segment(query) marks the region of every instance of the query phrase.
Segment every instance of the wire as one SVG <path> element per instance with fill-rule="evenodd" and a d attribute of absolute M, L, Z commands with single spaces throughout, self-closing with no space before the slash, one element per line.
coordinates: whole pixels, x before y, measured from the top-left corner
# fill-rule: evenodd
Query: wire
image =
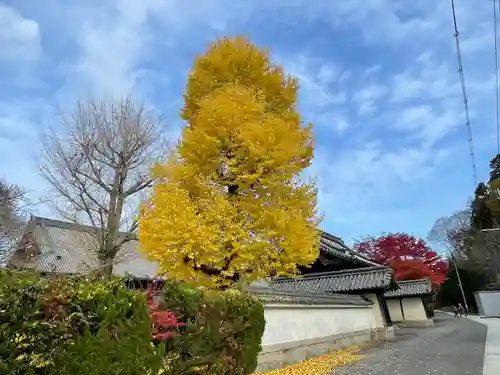
<path fill-rule="evenodd" d="M 451 5 L 453 18 L 454 28 L 454 35 L 456 42 L 456 49 L 458 66 L 457 70 L 459 74 L 462 90 L 464 105 L 466 125 L 468 135 L 469 151 L 472 163 L 473 177 L 475 185 L 478 183 L 477 174 L 472 136 L 472 132 L 471 127 L 466 88 L 462 61 L 458 29 L 457 24 L 455 8 L 454 0 L 451 0 Z"/>
<path fill-rule="evenodd" d="M 493 0 L 493 8 L 494 14 L 493 12 L 494 30 L 494 40 L 495 62 L 495 71 L 496 93 L 496 119 L 497 141 L 497 154 L 500 154 L 500 123 L 499 110 L 500 112 L 499 103 L 499 87 L 498 64 L 498 54 L 497 31 L 497 0 Z"/>

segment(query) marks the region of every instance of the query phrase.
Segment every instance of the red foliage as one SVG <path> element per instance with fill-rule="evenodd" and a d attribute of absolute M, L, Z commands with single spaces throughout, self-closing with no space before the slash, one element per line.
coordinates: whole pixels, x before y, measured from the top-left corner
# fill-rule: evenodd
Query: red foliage
<path fill-rule="evenodd" d="M 154 340 L 164 341 L 172 337 L 177 335 L 177 329 L 184 326 L 186 324 L 179 322 L 177 316 L 173 312 L 161 309 L 160 303 L 154 299 L 159 294 L 159 290 L 153 285 L 148 288 L 147 297 L 148 308 L 152 321 L 152 335 Z"/>
<path fill-rule="evenodd" d="M 424 278 L 429 278 L 437 289 L 444 282 L 448 267 L 448 262 L 442 258 L 428 247 L 424 240 L 419 238 L 402 233 L 387 233 L 377 238 L 369 237 L 362 241 L 354 245 L 355 250 L 366 254 L 377 263 L 389 266 L 394 269 L 396 280 L 412 280 Z"/>

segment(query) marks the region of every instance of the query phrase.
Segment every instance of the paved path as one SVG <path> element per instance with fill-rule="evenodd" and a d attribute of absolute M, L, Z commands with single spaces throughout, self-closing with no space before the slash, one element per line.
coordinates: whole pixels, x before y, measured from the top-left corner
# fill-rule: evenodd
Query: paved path
<path fill-rule="evenodd" d="M 452 316 L 438 313 L 435 319 L 435 326 L 427 328 L 411 328 L 399 329 L 395 332 L 397 336 L 395 340 L 378 347 L 369 348 L 363 351 L 363 358 L 358 362 L 340 369 L 335 370 L 332 375 L 390 375 L 394 374 L 403 375 L 424 375 L 428 374 L 443 375 L 478 375 L 482 374 L 486 333 L 486 325 L 463 318 L 456 319 Z"/>
<path fill-rule="evenodd" d="M 500 375 L 500 319 L 496 318 L 488 318 L 482 319 L 478 317 L 471 316 L 470 319 L 476 322 L 481 323 L 487 326 L 487 336 L 485 352 L 484 361 L 483 375 Z"/>

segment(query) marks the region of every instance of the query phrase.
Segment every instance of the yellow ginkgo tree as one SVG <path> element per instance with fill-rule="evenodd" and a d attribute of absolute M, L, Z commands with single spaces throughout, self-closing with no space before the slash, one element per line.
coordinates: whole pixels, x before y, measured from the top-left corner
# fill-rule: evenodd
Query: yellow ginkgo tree
<path fill-rule="evenodd" d="M 138 233 L 142 251 L 159 264 L 162 272 L 172 278 L 199 285 L 218 288 L 224 288 L 237 281 L 247 283 L 270 276 L 289 275 L 297 272 L 297 266 L 309 265 L 317 258 L 319 249 L 318 217 L 316 209 L 317 190 L 313 182 L 305 183 L 299 177 L 302 171 L 310 165 L 314 149 L 311 123 L 305 127 L 296 108 L 298 81 L 284 74 L 282 68 L 272 63 L 267 52 L 256 47 L 245 38 L 220 39 L 210 46 L 205 54 L 196 58 L 188 79 L 181 117 L 187 122 L 175 153 L 165 164 L 157 165 L 152 172 L 155 179 L 154 191 L 151 198 L 143 204 Z"/>

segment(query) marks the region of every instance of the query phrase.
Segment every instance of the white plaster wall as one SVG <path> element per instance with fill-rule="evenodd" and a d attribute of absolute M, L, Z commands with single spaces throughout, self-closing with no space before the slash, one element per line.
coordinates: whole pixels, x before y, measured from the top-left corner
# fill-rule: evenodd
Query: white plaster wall
<path fill-rule="evenodd" d="M 402 314 L 401 307 L 399 299 L 387 299 L 386 301 L 391 319 L 394 322 L 400 322 L 404 319 Z"/>
<path fill-rule="evenodd" d="M 380 305 L 376 294 L 366 294 L 365 297 L 366 298 L 373 302 L 373 307 L 372 305 L 373 313 L 373 326 L 378 328 L 386 326 L 385 325 L 385 320 L 383 316 L 382 310 Z"/>
<path fill-rule="evenodd" d="M 421 298 L 417 297 L 413 297 L 409 298 L 402 298 L 402 302 L 404 313 L 405 320 L 412 321 L 416 321 L 427 320 L 427 318 L 423 304 Z"/>
<path fill-rule="evenodd" d="M 478 305 L 480 311 L 479 312 L 481 316 L 490 317 L 500 317 L 500 291 L 479 291 L 475 293 L 476 303 L 477 301 Z"/>
<path fill-rule="evenodd" d="M 331 306 L 289 305 L 265 305 L 265 313 L 266 325 L 264 334 L 262 340 L 262 345 L 264 346 L 317 338 L 363 330 L 372 329 L 374 320 L 372 306 Z"/>

